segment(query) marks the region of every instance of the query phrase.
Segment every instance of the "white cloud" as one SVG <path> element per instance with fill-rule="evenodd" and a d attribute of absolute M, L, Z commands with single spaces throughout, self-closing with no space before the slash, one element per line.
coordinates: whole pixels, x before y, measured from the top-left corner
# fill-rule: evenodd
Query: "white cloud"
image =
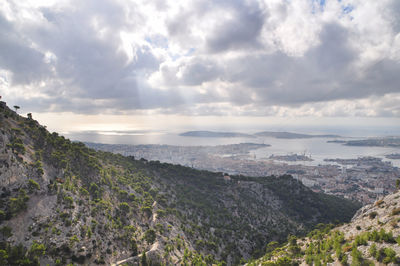
<path fill-rule="evenodd" d="M 283 2 L 278 0 L 258 1 L 235 1 L 223 0 L 211 2 L 203 0 L 183 1 L 52 1 L 17 1 L 5 0 L 0 3 L 0 79 L 3 97 L 37 111 L 69 111 L 77 113 L 115 113 L 162 112 L 193 115 L 224 115 L 331 116 L 400 116 L 397 100 L 400 91 L 400 3 L 396 0 L 368 1 L 354 0 L 328 1 L 322 6 L 316 1 L 304 0 Z"/>

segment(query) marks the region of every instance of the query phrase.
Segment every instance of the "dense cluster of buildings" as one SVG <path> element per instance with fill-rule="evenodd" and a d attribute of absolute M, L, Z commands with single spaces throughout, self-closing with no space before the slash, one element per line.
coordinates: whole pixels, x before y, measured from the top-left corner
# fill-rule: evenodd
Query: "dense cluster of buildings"
<path fill-rule="evenodd" d="M 400 176 L 400 169 L 379 158 L 371 157 L 366 157 L 350 159 L 326 159 L 324 164 L 313 166 L 305 165 L 300 162 L 297 164 L 280 162 L 270 159 L 258 159 L 251 155 L 249 151 L 259 148 L 264 144 L 238 144 L 215 146 L 188 146 L 150 145 L 120 145 L 92 144 L 87 144 L 94 148 L 151 160 L 183 165 L 200 169 L 226 173 L 233 175 L 264 176 L 290 174 L 305 185 L 318 192 L 323 192 L 358 200 L 364 203 L 373 202 L 376 198 L 394 191 L 396 181 Z"/>

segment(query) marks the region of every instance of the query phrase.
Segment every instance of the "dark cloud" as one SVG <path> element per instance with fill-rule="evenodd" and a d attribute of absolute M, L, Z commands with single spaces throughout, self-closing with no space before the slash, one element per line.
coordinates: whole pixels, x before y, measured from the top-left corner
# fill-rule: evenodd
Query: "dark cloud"
<path fill-rule="evenodd" d="M 400 1 L 392 1 L 389 6 L 388 10 L 390 15 L 390 20 L 392 24 L 393 30 L 398 33 L 400 32 Z"/>
<path fill-rule="evenodd" d="M 328 24 L 322 31 L 319 45 L 311 49 L 302 57 L 291 57 L 282 53 L 267 54 L 254 56 L 245 56 L 229 62 L 226 72 L 226 79 L 234 83 L 241 83 L 243 88 L 250 93 L 255 91 L 258 97 L 249 99 L 249 103 L 254 102 L 289 105 L 332 100 L 361 98 L 376 94 L 382 95 L 393 92 L 400 92 L 398 84 L 399 78 L 395 73 L 399 73 L 399 63 L 391 60 L 384 60 L 377 64 L 366 69 L 360 79 L 358 69 L 354 67 L 354 63 L 357 58 L 356 53 L 349 43 L 345 29 L 335 24 Z"/>
<path fill-rule="evenodd" d="M 187 81 L 192 81 L 194 86 L 212 79 L 218 78 L 230 83 L 228 98 L 218 98 L 238 105 L 255 104 L 263 105 L 272 104 L 295 106 L 311 102 L 321 102 L 345 99 L 356 99 L 368 97 L 372 95 L 384 95 L 388 93 L 400 93 L 399 83 L 400 63 L 393 60 L 386 59 L 365 69 L 361 74 L 354 64 L 358 58 L 356 52 L 348 40 L 347 31 L 337 24 L 327 24 L 323 29 L 320 35 L 320 44 L 311 49 L 302 57 L 292 57 L 280 52 L 246 55 L 226 61 L 223 68 L 219 67 L 216 61 L 210 60 L 203 62 L 194 60 L 185 64 L 196 67 L 188 67 L 189 71 L 181 71 L 182 77 L 180 81 L 182 85 L 191 84 Z M 215 95 L 210 93 L 209 97 L 214 99 Z M 173 76 L 177 73 L 173 72 L 168 75 Z"/>
<path fill-rule="evenodd" d="M 233 49 L 255 48 L 259 46 L 258 38 L 262 29 L 266 15 L 257 4 L 249 5 L 241 4 L 238 2 L 233 1 L 234 5 L 225 8 L 231 8 L 232 17 L 227 19 L 221 18 L 221 22 L 213 29 L 210 29 L 210 36 L 208 36 L 206 45 L 208 50 L 212 52 L 221 52 Z"/>
<path fill-rule="evenodd" d="M 73 8 L 61 11 L 43 10 L 45 18 L 49 18 L 49 26 L 47 30 L 37 29 L 34 37 L 45 47 L 54 53 L 57 58 L 55 65 L 59 77 L 67 81 L 68 86 L 76 89 L 66 92 L 73 97 L 85 97 L 97 99 L 116 98 L 122 98 L 136 95 L 136 82 L 134 70 L 136 61 L 127 65 L 128 56 L 119 49 L 120 41 L 119 31 L 123 29 L 125 23 L 123 19 L 124 9 L 116 5 L 112 5 L 106 1 L 85 2 L 86 7 L 79 11 Z M 146 49 L 138 53 L 139 64 L 146 66 Z M 149 60 L 154 61 L 153 56 Z M 94 23 L 99 24 L 94 27 Z"/>
<path fill-rule="evenodd" d="M 0 12 L 0 68 L 7 69 L 13 73 L 13 80 L 14 84 L 26 84 L 44 79 L 45 79 L 50 75 L 50 71 L 45 62 L 45 55 L 40 51 L 32 47 L 32 41 L 24 36 L 18 33 L 18 29 L 4 18 L 4 17 Z"/>
<path fill-rule="evenodd" d="M 215 79 L 217 78 L 219 73 L 218 66 L 212 63 L 208 62 L 196 62 L 194 63 L 186 66 L 184 70 L 182 71 L 183 77 L 183 83 L 186 85 L 200 85 L 204 82 L 210 81 Z"/>
<path fill-rule="evenodd" d="M 129 99 L 131 109 L 141 108 L 142 104 L 139 100 L 139 94 L 138 81 L 158 69 L 160 62 L 153 54 L 149 47 L 145 45 L 136 45 L 131 47 L 134 57 L 130 62 L 126 53 L 121 50 L 120 31 L 130 27 L 133 31 L 141 22 L 141 16 L 136 16 L 137 24 L 129 22 L 124 15 L 129 13 L 120 6 L 107 1 L 87 1 L 84 8 L 78 10 L 74 8 L 54 11 L 46 9 L 42 10 L 50 25 L 47 30 L 36 29 L 35 36 L 41 43 L 45 47 L 54 53 L 57 58 L 55 65 L 59 78 L 65 80 L 66 87 L 64 93 L 72 98 L 105 99 L 120 99 L 125 102 Z M 119 108 L 120 104 L 115 104 L 115 109 Z M 93 109 L 97 109 L 96 104 Z"/>
<path fill-rule="evenodd" d="M 267 106 L 293 106 L 300 107 L 306 104 L 333 102 L 337 100 L 383 97 L 391 93 L 400 93 L 400 63 L 397 56 L 382 56 L 377 60 L 362 64 L 361 51 L 354 42 L 357 36 L 364 34 L 336 21 L 320 21 L 313 39 L 298 43 L 308 46 L 304 53 L 294 56 L 282 48 L 282 43 L 294 36 L 279 39 L 275 30 L 280 25 L 276 18 L 281 18 L 285 23 L 290 20 L 294 7 L 288 8 L 288 4 L 281 4 L 270 10 L 255 1 L 232 1 L 228 0 L 210 1 L 196 0 L 189 6 L 184 5 L 173 16 L 168 13 L 170 4 L 162 1 L 151 3 L 163 16 L 164 29 L 146 32 L 154 14 L 144 14 L 139 3 L 126 3 L 101 0 L 80 1 L 74 0 L 68 5 L 34 10 L 42 16 L 32 24 L 19 17 L 14 20 L 7 20 L 4 12 L 0 9 L 0 70 L 6 70 L 12 73 L 12 86 L 34 86 L 41 82 L 46 84 L 37 89 L 45 97 L 25 98 L 16 94 L 21 103 L 35 111 L 71 111 L 79 113 L 126 112 L 144 109 L 153 109 L 165 112 L 217 114 L 224 114 L 229 108 L 225 105 L 243 108 L 243 114 L 251 113 L 258 108 L 269 114 L 275 112 Z M 400 6 L 397 1 L 392 1 L 386 13 L 392 35 L 398 36 L 400 29 L 399 19 Z M 379 104 L 380 114 L 399 113 L 397 104 L 385 109 Z M 128 41 L 121 39 L 121 32 L 128 32 L 135 36 Z M 278 34 L 291 34 L 290 28 Z M 159 77 L 160 82 L 152 83 L 154 76 Z M 279 16 L 272 17 L 271 10 L 278 12 Z M 17 12 L 17 4 L 12 11 Z M 301 26 L 310 26 L 309 22 Z M 218 109 L 221 104 L 226 107 Z M 373 41 L 379 40 L 377 35 Z"/>

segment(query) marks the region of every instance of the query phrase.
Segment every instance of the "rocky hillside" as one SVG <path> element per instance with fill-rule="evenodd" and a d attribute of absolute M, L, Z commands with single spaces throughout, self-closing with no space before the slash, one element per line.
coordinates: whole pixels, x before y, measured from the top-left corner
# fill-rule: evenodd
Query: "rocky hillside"
<path fill-rule="evenodd" d="M 346 200 L 313 192 L 289 176 L 252 178 L 241 176 L 227 176 L 222 173 L 195 170 L 191 168 L 143 160 L 90 149 L 81 143 L 73 142 L 55 133 L 50 133 L 28 114 L 27 118 L 21 117 L 6 106 L 4 102 L 0 102 L 0 265 L 65 265 L 69 263 L 90 265 L 97 264 L 147 263 L 156 264 L 237 264 L 241 261 L 263 253 L 266 243 L 270 241 L 282 241 L 289 234 L 303 233 L 318 223 L 349 220 L 360 205 Z"/>
<path fill-rule="evenodd" d="M 360 209 L 353 218 L 351 222 L 335 228 L 331 225 L 321 225 L 316 229 L 309 233 L 307 237 L 299 239 L 293 236 L 288 239 L 288 243 L 280 247 L 276 242 L 270 242 L 267 247 L 267 253 L 261 258 L 257 260 L 249 262 L 248 265 L 362 265 L 400 265 L 400 190 L 375 202 Z"/>

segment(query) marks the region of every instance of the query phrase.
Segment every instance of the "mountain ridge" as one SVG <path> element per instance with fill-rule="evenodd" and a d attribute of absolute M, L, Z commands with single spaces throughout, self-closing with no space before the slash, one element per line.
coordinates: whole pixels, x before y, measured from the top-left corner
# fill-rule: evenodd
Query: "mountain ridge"
<path fill-rule="evenodd" d="M 290 176 L 274 177 L 254 177 L 236 176 L 197 170 L 191 168 L 93 150 L 78 142 L 73 142 L 54 132 L 50 133 L 29 115 L 25 118 L 8 108 L 5 103 L 0 103 L 0 183 L 2 187 L 0 206 L 0 258 L 4 264 L 21 265 L 24 260 L 28 265 L 103 264 L 112 264 L 127 258 L 133 258 L 131 263 L 200 264 L 206 265 L 217 264 L 237 265 L 242 258 L 249 259 L 261 255 L 266 242 L 273 240 L 282 241 L 289 234 L 305 232 L 320 222 L 331 222 L 337 219 L 343 221 L 350 219 L 359 206 L 347 200 L 313 192 Z"/>
<path fill-rule="evenodd" d="M 270 137 L 284 139 L 293 139 L 316 138 L 339 138 L 342 136 L 331 134 L 320 134 L 316 135 L 312 134 L 305 134 L 289 132 L 280 132 L 266 131 L 258 132 L 254 134 L 249 134 L 233 132 L 229 132 L 207 131 L 189 131 L 179 134 L 180 136 L 191 137 L 197 137 L 220 138 L 231 138 L 240 137 L 247 138 L 266 137 Z"/>

